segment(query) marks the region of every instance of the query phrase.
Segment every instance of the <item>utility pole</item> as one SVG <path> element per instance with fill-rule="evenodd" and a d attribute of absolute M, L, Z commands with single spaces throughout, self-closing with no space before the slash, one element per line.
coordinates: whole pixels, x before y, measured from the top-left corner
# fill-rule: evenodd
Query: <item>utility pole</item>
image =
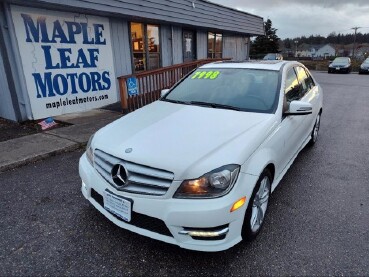
<path fill-rule="evenodd" d="M 295 57 L 297 57 L 297 47 L 298 41 L 294 41 L 295 45 Z"/>
<path fill-rule="evenodd" d="M 356 44 L 356 40 L 357 30 L 361 28 L 362 27 L 352 27 L 354 28 L 350 28 L 353 29 L 355 31 L 354 34 L 354 41 L 353 46 L 352 57 L 354 60 L 355 56 Z"/>

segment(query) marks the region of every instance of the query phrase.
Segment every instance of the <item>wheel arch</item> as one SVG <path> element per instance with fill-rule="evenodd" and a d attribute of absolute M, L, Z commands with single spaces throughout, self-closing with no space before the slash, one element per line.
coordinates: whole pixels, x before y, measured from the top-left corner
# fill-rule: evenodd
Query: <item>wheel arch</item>
<path fill-rule="evenodd" d="M 276 172 L 278 171 L 275 157 L 276 153 L 271 149 L 266 148 L 260 151 L 259 151 L 251 157 L 248 161 L 243 164 L 241 170 L 242 172 L 256 176 L 260 176 L 261 173 L 267 168 L 269 169 L 273 177 L 273 181 L 275 178 Z"/>
<path fill-rule="evenodd" d="M 267 168 L 270 172 L 272 176 L 272 178 L 271 182 L 273 183 L 273 182 L 275 178 L 275 167 L 274 163 L 269 163 L 265 168 L 266 170 Z"/>

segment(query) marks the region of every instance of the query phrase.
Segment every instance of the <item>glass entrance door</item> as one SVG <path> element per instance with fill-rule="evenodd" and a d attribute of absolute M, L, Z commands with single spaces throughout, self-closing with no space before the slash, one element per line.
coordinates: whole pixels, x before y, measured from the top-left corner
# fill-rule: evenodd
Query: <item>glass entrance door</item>
<path fill-rule="evenodd" d="M 196 60 L 196 45 L 195 32 L 193 31 L 183 30 L 183 58 L 184 62 L 188 62 Z"/>

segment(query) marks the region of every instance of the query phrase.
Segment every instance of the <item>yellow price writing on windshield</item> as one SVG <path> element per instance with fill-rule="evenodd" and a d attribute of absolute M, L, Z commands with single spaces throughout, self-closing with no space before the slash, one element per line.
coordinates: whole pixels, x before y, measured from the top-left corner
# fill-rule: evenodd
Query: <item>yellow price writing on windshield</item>
<path fill-rule="evenodd" d="M 220 72 L 218 71 L 197 71 L 192 77 L 191 79 L 208 79 L 213 80 L 217 78 L 220 74 Z"/>

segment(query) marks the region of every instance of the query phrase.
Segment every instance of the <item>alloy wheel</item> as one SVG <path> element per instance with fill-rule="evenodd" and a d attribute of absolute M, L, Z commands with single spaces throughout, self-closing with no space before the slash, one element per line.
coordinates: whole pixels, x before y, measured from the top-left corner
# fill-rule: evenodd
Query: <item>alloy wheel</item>
<path fill-rule="evenodd" d="M 313 132 L 313 139 L 312 137 L 314 144 L 317 141 L 319 129 L 320 127 L 320 114 L 319 114 L 316 120 L 316 121 Z"/>
<path fill-rule="evenodd" d="M 252 213 L 250 222 L 251 224 L 251 228 L 252 232 L 257 233 L 260 228 L 261 227 L 265 217 L 266 210 L 267 210 L 270 193 L 271 186 L 269 178 L 266 175 L 262 180 L 260 184 L 260 187 L 255 196 L 252 207 Z"/>

